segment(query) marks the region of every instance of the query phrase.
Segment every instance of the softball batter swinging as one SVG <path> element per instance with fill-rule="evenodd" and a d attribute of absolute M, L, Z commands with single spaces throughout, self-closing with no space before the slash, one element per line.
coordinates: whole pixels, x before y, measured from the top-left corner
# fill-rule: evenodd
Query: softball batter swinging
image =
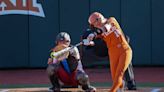
<path fill-rule="evenodd" d="M 110 17 L 109 19 L 104 18 L 104 17 L 101 13 L 97 12 L 95 12 L 91 14 L 88 20 L 89 24 L 94 28 L 95 28 L 95 31 L 89 34 L 87 38 L 90 42 L 91 41 L 95 38 L 102 38 L 106 43 L 107 44 L 110 61 L 110 66 L 113 83 L 112 87 L 111 88 L 110 92 L 114 92 L 119 91 L 124 92 L 123 86 L 124 86 L 123 80 L 123 76 L 131 61 L 132 57 L 132 50 L 127 41 L 118 23 L 114 17 Z"/>

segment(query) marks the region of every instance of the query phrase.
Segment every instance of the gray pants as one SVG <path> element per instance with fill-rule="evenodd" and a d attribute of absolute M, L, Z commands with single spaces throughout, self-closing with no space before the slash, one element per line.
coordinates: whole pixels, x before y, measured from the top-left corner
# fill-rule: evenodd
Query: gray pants
<path fill-rule="evenodd" d="M 124 74 L 125 78 L 125 79 L 128 89 L 131 90 L 131 89 L 134 90 L 136 89 L 136 82 L 135 82 L 133 69 L 132 62 L 131 62 L 128 67 L 126 71 L 125 72 L 125 76 Z"/>

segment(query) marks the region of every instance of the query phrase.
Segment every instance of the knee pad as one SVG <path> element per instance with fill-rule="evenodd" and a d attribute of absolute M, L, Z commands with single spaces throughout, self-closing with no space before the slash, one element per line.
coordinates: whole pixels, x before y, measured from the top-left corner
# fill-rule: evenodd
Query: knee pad
<path fill-rule="evenodd" d="M 77 75 L 77 79 L 78 81 L 81 85 L 85 85 L 89 84 L 89 80 L 88 75 L 84 73 L 81 73 Z"/>
<path fill-rule="evenodd" d="M 59 65 L 54 65 L 56 64 L 52 65 L 48 65 L 47 70 L 48 75 L 53 75 L 56 71 L 57 73 L 58 68 L 59 70 Z"/>
<path fill-rule="evenodd" d="M 46 70 L 48 74 L 49 75 L 53 75 L 54 73 L 54 67 L 53 67 L 50 65 L 49 65 Z"/>

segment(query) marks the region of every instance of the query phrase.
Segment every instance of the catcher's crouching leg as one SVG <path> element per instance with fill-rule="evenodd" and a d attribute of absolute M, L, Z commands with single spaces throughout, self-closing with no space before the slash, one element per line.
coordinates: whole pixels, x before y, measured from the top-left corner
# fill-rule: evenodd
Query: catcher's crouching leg
<path fill-rule="evenodd" d="M 79 71 L 78 71 L 77 75 L 77 79 L 79 83 L 82 87 L 83 90 L 85 90 L 85 92 L 95 92 L 96 90 L 96 88 L 90 85 L 89 80 L 89 78 L 87 74 L 83 72 Z"/>
<path fill-rule="evenodd" d="M 52 90 L 55 92 L 60 92 L 60 86 L 57 74 L 57 70 L 59 69 L 59 65 L 55 64 L 50 64 L 52 65 L 48 65 L 47 70 L 48 76 L 50 81 L 52 85 L 53 86 L 49 89 Z"/>

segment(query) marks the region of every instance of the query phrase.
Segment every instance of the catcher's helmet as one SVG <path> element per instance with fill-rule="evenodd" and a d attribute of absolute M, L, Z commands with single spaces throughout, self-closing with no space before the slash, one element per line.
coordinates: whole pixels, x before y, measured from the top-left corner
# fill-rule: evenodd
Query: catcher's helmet
<path fill-rule="evenodd" d="M 56 42 L 63 41 L 69 41 L 70 43 L 71 40 L 70 35 L 68 33 L 64 32 L 60 32 L 56 37 Z"/>

